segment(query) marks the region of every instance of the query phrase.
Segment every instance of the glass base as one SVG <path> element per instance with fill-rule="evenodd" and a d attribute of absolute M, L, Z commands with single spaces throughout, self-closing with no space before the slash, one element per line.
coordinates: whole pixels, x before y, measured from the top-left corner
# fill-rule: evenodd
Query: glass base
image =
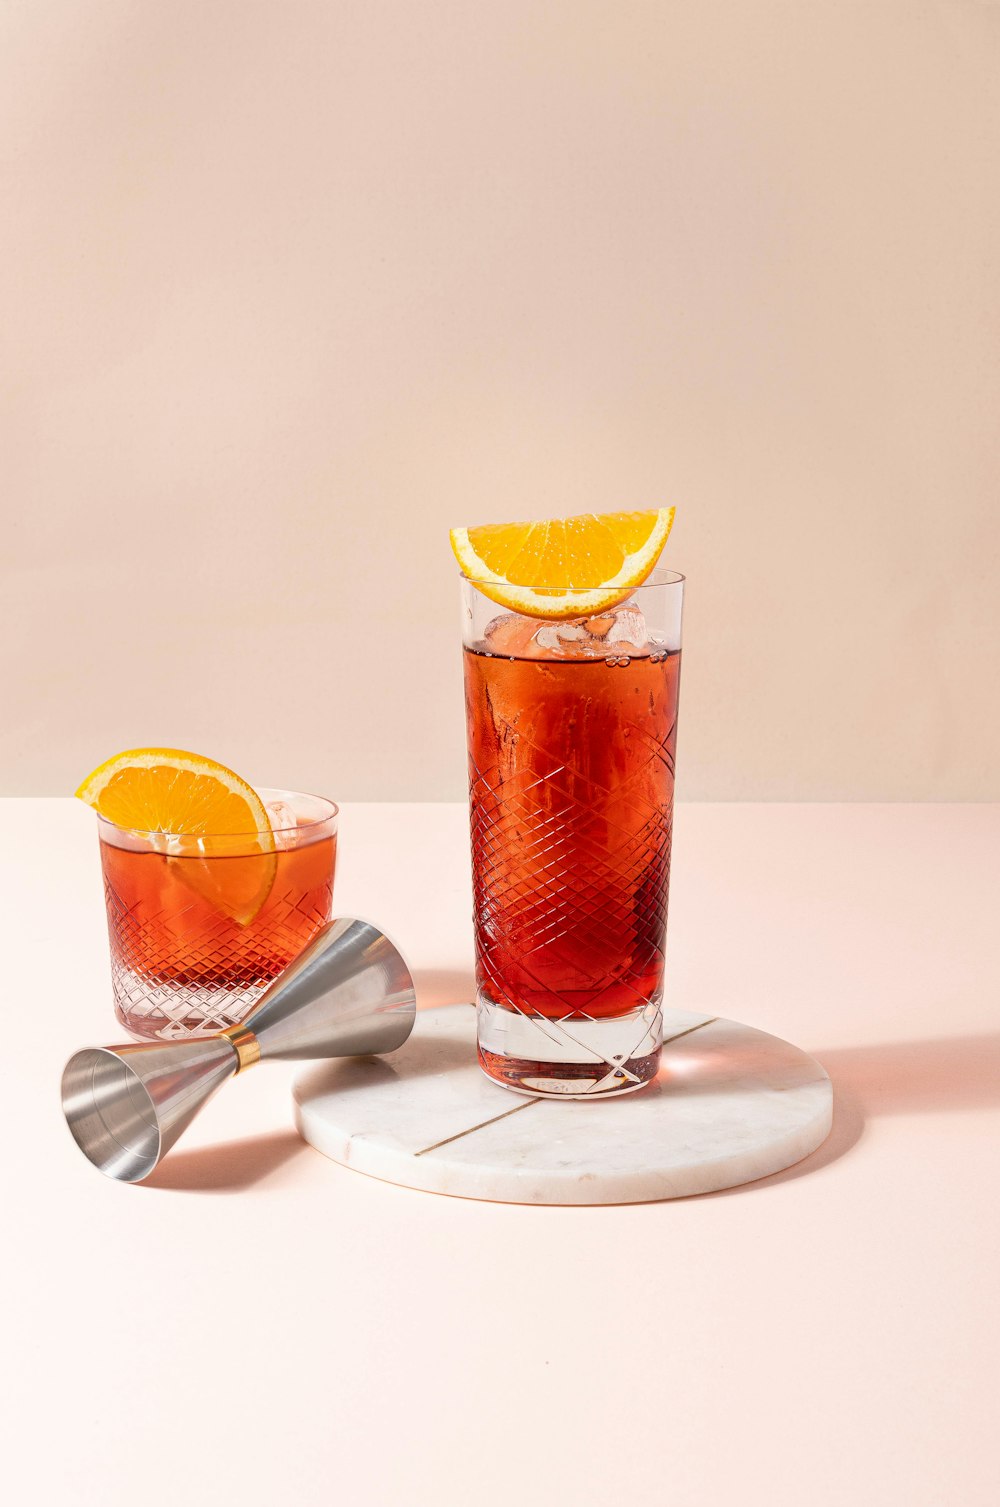
<path fill-rule="evenodd" d="M 477 998 L 478 1051 L 480 1067 L 493 1081 L 511 1090 L 536 1097 L 590 1100 L 638 1091 L 655 1077 L 659 1064 L 662 1034 L 662 1012 L 658 1002 L 650 1002 L 624 1015 L 600 1019 L 574 1014 L 558 1020 L 529 1015 L 493 1001 L 482 989 Z"/>
<path fill-rule="evenodd" d="M 220 985 L 188 984 L 155 980 L 119 966 L 113 969 L 114 1004 L 117 1018 L 130 1034 L 142 1040 L 177 1041 L 212 1035 L 242 1022 L 269 985 L 265 982 L 228 989 Z"/>

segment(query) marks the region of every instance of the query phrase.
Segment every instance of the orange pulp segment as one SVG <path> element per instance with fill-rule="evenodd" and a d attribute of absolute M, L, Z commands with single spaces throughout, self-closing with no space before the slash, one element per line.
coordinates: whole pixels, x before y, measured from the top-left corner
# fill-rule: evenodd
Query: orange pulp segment
<path fill-rule="evenodd" d="M 171 856 L 167 848 L 167 860 L 186 884 L 230 918 L 242 925 L 249 924 L 264 906 L 273 885 L 277 864 L 274 839 L 267 813 L 257 792 L 235 772 L 209 758 L 180 749 L 144 748 L 121 752 L 94 769 L 75 794 L 118 828 L 152 836 L 164 834 L 198 840 L 181 844 L 184 856 Z M 154 842 L 157 852 L 165 849 Z"/>
<path fill-rule="evenodd" d="M 464 574 L 487 596 L 512 611 L 554 620 L 587 615 L 617 606 L 652 573 L 669 533 L 676 513 L 673 507 L 644 511 L 581 515 L 549 522 L 507 523 L 451 530 L 451 545 Z"/>

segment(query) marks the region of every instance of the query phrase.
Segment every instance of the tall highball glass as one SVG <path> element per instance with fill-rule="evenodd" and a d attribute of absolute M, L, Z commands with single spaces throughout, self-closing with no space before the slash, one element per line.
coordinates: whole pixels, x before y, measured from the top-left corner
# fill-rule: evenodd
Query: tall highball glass
<path fill-rule="evenodd" d="M 499 1084 L 532 1095 L 596 1100 L 640 1089 L 656 1075 L 661 1045 L 664 957 L 670 865 L 684 577 L 659 569 L 622 604 L 597 615 L 555 622 L 503 611 L 472 580 L 462 579 L 463 623 L 477 975 L 478 1050 L 481 1067 Z"/>

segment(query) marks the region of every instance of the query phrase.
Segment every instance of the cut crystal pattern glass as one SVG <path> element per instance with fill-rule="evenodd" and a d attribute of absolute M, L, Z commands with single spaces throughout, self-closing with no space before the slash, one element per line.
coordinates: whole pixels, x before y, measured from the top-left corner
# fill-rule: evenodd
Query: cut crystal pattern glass
<path fill-rule="evenodd" d="M 331 917 L 336 854 L 337 808 L 329 801 L 288 791 L 261 791 L 270 811 L 278 813 L 273 850 L 262 850 L 255 834 L 198 838 L 185 834 L 127 832 L 99 818 L 99 833 L 110 946 L 113 995 L 117 1017 L 134 1036 L 170 1040 L 213 1033 L 240 1023 L 268 986 Z"/>
<path fill-rule="evenodd" d="M 671 576 L 638 589 L 621 614 L 642 642 L 607 650 L 609 614 L 582 622 L 561 642 L 558 634 L 513 615 L 499 616 L 467 581 L 465 659 L 480 1060 L 487 1073 L 511 1088 L 553 1096 L 587 1097 L 635 1090 L 654 1076 L 658 1062 L 671 846 L 682 581 Z"/>

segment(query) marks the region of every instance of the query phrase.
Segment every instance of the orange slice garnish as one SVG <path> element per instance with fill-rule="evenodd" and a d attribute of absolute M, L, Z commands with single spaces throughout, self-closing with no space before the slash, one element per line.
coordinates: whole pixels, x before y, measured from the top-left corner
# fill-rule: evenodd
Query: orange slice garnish
<path fill-rule="evenodd" d="M 463 572 L 489 598 L 510 610 L 537 617 L 555 620 L 592 614 L 618 605 L 652 573 L 669 533 L 676 513 L 674 507 L 655 510 L 581 515 L 551 522 L 508 523 L 451 530 L 450 543 Z"/>
<path fill-rule="evenodd" d="M 204 756 L 177 749 L 143 748 L 121 752 L 94 769 L 75 794 L 118 828 L 151 836 L 155 848 L 168 854 L 167 860 L 183 881 L 222 913 L 245 926 L 259 913 L 273 886 L 277 863 L 274 839 L 267 813 L 257 792 L 234 771 Z M 184 856 L 170 856 L 170 848 L 154 841 L 159 833 L 190 840 L 179 843 Z"/>

